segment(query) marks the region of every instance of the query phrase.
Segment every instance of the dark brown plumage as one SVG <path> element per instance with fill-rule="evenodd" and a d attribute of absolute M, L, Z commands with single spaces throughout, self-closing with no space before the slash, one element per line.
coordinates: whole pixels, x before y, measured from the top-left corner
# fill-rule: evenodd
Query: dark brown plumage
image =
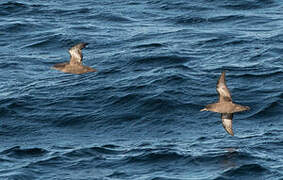
<path fill-rule="evenodd" d="M 55 69 L 66 73 L 77 74 L 81 74 L 89 72 L 96 72 L 96 70 L 90 67 L 86 66 L 83 65 L 82 62 L 83 57 L 82 52 L 81 50 L 86 47 L 86 45 L 89 43 L 80 43 L 74 46 L 69 49 L 70 59 L 70 61 L 68 62 L 56 64 L 52 67 Z"/>
<path fill-rule="evenodd" d="M 232 126 L 233 113 L 247 110 L 251 109 L 247 106 L 243 106 L 238 104 L 233 103 L 232 100 L 231 95 L 228 88 L 227 89 L 225 78 L 225 72 L 223 71 L 217 83 L 217 87 L 216 88 L 219 95 L 219 101 L 216 103 L 211 104 L 207 105 L 204 109 L 201 109 L 201 111 L 211 111 L 219 113 L 221 113 L 221 117 L 223 126 L 224 128 L 227 132 L 228 133 L 233 136 L 234 135 L 233 131 Z"/>

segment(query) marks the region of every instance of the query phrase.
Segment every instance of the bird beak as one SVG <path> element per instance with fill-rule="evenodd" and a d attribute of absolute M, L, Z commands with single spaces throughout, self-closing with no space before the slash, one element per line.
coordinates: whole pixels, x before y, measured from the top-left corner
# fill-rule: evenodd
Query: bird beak
<path fill-rule="evenodd" d="M 205 108 L 203 109 L 199 110 L 201 111 L 207 111 L 207 109 Z"/>

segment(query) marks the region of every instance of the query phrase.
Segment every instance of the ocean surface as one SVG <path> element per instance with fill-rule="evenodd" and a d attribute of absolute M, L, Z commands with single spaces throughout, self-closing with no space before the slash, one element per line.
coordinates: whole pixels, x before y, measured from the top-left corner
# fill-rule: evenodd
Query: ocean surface
<path fill-rule="evenodd" d="M 120 0 L 42 1 L 44 0 L 14 1 L 0 0 L 0 7 L 0 162 L 0 179 L 15 180 L 50 179 L 69 180 L 183 180 L 212 179 L 216 180 L 247 179 L 254 180 L 283 179 L 283 9 L 282 0 L 146 0 L 142 1 Z M 226 73 L 226 80 L 234 102 L 252 107 L 250 111 L 234 114 L 233 125 L 235 137 L 228 135 L 222 127 L 220 114 L 200 111 L 206 104 L 217 102 L 216 81 L 224 69 Z M 99 71 L 80 75 L 66 74 L 51 68 L 54 64 L 69 61 L 68 49 L 80 41 L 90 43 L 83 51 L 83 63 Z"/>

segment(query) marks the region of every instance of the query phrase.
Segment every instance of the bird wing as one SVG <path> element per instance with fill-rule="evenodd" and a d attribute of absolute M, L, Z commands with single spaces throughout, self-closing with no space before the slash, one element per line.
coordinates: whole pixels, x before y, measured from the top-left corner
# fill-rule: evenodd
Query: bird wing
<path fill-rule="evenodd" d="M 82 54 L 81 49 L 82 49 L 89 43 L 80 43 L 74 46 L 69 49 L 69 53 L 71 57 L 70 58 L 70 64 L 82 64 L 83 55 Z"/>
<path fill-rule="evenodd" d="M 231 113 L 223 113 L 221 114 L 222 124 L 227 133 L 233 136 L 234 136 L 233 130 L 232 128 L 232 124 L 233 114 Z"/>
<path fill-rule="evenodd" d="M 219 95 L 219 102 L 228 101 L 232 101 L 232 100 L 229 90 L 226 85 L 225 76 L 225 71 L 223 71 L 219 79 L 218 80 L 217 84 L 217 88 L 216 88 Z"/>

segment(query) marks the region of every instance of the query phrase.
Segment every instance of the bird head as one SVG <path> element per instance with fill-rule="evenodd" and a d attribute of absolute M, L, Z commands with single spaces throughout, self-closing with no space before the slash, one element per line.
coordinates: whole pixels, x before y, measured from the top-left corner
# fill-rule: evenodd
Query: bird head
<path fill-rule="evenodd" d="M 237 112 L 250 110 L 250 107 L 248 106 L 236 106 L 236 110 Z"/>

